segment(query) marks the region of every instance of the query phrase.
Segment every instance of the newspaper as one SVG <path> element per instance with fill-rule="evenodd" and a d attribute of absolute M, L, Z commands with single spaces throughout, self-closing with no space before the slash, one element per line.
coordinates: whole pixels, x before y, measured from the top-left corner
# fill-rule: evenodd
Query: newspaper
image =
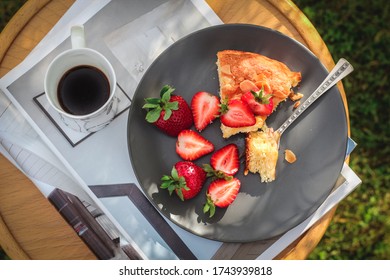
<path fill-rule="evenodd" d="M 155 242 L 162 239 L 156 231 L 150 230 L 142 214 L 126 199 L 115 198 L 98 200 L 87 186 L 119 183 L 136 182 L 127 152 L 126 127 L 128 108 L 137 83 L 128 78 L 127 70 L 108 48 L 103 38 L 119 28 L 125 28 L 141 16 L 146 18 L 150 12 L 148 21 L 153 22 L 157 20 L 156 26 L 162 22 L 155 13 L 166 13 L 169 7 L 177 14 L 180 10 L 183 18 L 186 14 L 197 14 L 204 24 L 188 26 L 187 34 L 199 29 L 215 24 L 221 23 L 209 7 L 202 1 L 156 1 L 152 2 L 138 1 L 84 1 L 84 11 L 80 7 L 72 9 L 63 17 L 68 19 L 66 23 L 60 23 L 55 26 L 55 32 L 50 32 L 30 55 L 17 67 L 1 79 L 2 89 L 15 107 L 17 112 L 24 117 L 40 137 L 48 151 L 54 155 L 64 167 L 60 167 L 59 170 L 67 170 L 76 185 L 70 189 L 68 185 L 64 190 L 74 194 L 102 209 L 114 222 L 118 220 L 110 214 L 115 210 L 109 211 L 103 203 L 118 205 L 116 209 L 128 209 L 127 218 L 122 224 L 116 223 L 118 228 L 128 240 L 142 240 L 140 251 L 150 251 L 143 257 L 148 258 L 177 258 L 165 241 Z M 43 86 L 41 82 L 48 64 L 58 53 L 70 48 L 69 31 L 72 24 L 85 24 L 87 45 L 101 52 L 111 61 L 118 76 L 118 89 L 122 94 L 125 105 L 115 120 L 105 129 L 93 134 L 79 134 L 64 127 L 50 109 L 43 94 Z M 194 239 L 204 239 L 180 230 L 184 233 L 180 235 L 186 244 L 193 244 L 193 251 L 200 251 L 196 258 L 211 258 L 213 251 L 201 252 Z M 133 232 L 134 224 L 130 223 L 130 218 L 138 222 L 146 229 Z M 206 241 L 206 246 L 215 250 L 219 247 L 218 243 Z M 159 52 L 155 52 L 145 63 L 145 65 L 155 59 Z M 106 147 L 97 153 L 95 147 Z M 74 19 L 67 15 L 74 12 Z M 90 165 L 85 167 L 86 158 Z M 45 152 L 38 153 L 44 158 Z M 48 183 L 44 183 L 45 188 L 48 189 Z M 133 246 L 138 247 L 136 243 L 132 241 Z M 172 16 L 167 19 L 177 20 Z M 207 242 L 215 244 L 207 246 Z M 102 169 L 106 172 L 96 172 Z M 177 227 L 168 221 L 172 227 Z M 108 146 L 106 140 L 110 139 Z M 210 11 L 214 16 L 209 16 Z M 46 195 L 50 190 L 45 190 Z"/>
<path fill-rule="evenodd" d="M 27 58 L 0 80 L 0 151 L 38 186 L 45 197 L 56 187 L 74 194 L 103 211 L 122 235 L 121 242 L 129 243 L 146 259 L 181 259 L 183 251 L 189 251 L 198 259 L 211 259 L 221 246 L 222 242 L 208 240 L 187 232 L 163 217 L 159 217 L 183 242 L 183 246 L 180 250 L 164 239 L 158 228 L 153 226 L 144 209 L 126 196 L 97 197 L 89 186 L 132 184 L 139 187 L 128 156 L 126 135 L 128 110 L 137 84 L 152 61 L 165 49 L 183 36 L 200 29 L 223 22 L 203 0 L 183 1 L 153 1 L 97 0 L 95 1 L 77 1 Z M 84 24 L 87 44 L 102 53 L 111 61 L 118 76 L 118 94 L 121 100 L 120 110 L 114 121 L 105 130 L 89 134 L 77 133 L 64 126 L 49 106 L 43 92 L 43 77 L 48 64 L 56 55 L 70 47 L 69 31 L 72 24 Z M 269 248 L 258 258 L 272 258 L 298 237 L 327 211 L 341 200 L 361 182 L 345 164 L 343 169 L 345 180 L 313 215 L 296 228 L 285 234 L 278 240 L 269 244 Z M 135 54 L 129 58 L 128 53 Z"/>

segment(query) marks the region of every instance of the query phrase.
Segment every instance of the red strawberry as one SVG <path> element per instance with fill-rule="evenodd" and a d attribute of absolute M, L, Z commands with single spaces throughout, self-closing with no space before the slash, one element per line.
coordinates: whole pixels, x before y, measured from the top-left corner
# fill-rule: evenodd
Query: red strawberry
<path fill-rule="evenodd" d="M 222 123 L 227 126 L 235 128 L 240 127 L 251 126 L 255 124 L 256 120 L 254 115 L 248 105 L 240 100 L 234 99 L 236 100 L 231 100 L 226 104 L 221 104 L 221 111 L 222 115 L 220 117 Z"/>
<path fill-rule="evenodd" d="M 195 126 L 198 131 L 201 131 L 214 120 L 214 119 L 218 117 L 219 113 L 219 108 L 220 102 L 218 97 L 207 92 L 202 91 L 195 94 L 192 99 L 191 103 L 191 107 Z"/>
<path fill-rule="evenodd" d="M 214 145 L 210 141 L 206 139 L 196 132 L 192 130 L 184 130 L 179 133 L 178 138 L 176 144 L 176 151 L 179 156 L 185 160 L 189 160 L 190 161 L 195 160 L 205 155 L 214 151 Z"/>
<path fill-rule="evenodd" d="M 212 177 L 214 181 L 214 179 L 222 178 L 226 180 L 232 179 L 234 175 L 238 172 L 239 166 L 239 156 L 238 147 L 234 144 L 228 144 L 215 152 L 211 157 L 210 161 L 211 165 L 207 164 L 203 164 L 203 169 L 207 172 L 207 177 Z"/>
<path fill-rule="evenodd" d="M 145 98 L 145 105 L 141 108 L 147 109 L 148 111 L 146 116 L 146 120 L 150 123 L 152 123 L 158 127 L 162 131 L 171 136 L 177 136 L 181 130 L 187 129 L 191 127 L 193 123 L 193 119 L 191 110 L 187 103 L 181 96 L 177 95 L 170 95 L 175 89 L 167 85 L 162 88 L 160 94 L 161 98 Z"/>
<path fill-rule="evenodd" d="M 231 176 L 235 175 L 238 171 L 239 167 L 239 156 L 238 147 L 234 144 L 228 144 L 215 152 L 211 157 L 210 162 L 212 167 L 216 170 L 222 171 L 226 174 Z"/>
<path fill-rule="evenodd" d="M 187 161 L 181 161 L 176 163 L 171 172 L 171 176 L 165 175 L 161 178 L 162 182 L 160 188 L 169 190 L 170 196 L 174 190 L 182 201 L 190 199 L 194 197 L 199 193 L 203 186 L 206 179 L 206 174 L 204 170 L 195 164 L 191 162 Z"/>
<path fill-rule="evenodd" d="M 249 91 L 242 95 L 241 100 L 249 106 L 254 114 L 256 115 L 267 116 L 271 114 L 274 108 L 272 96 L 271 94 L 265 94 L 263 89 L 262 89 L 258 91 Z"/>
<path fill-rule="evenodd" d="M 209 217 L 211 217 L 215 214 L 216 206 L 221 208 L 225 208 L 229 206 L 235 199 L 239 191 L 241 184 L 237 178 L 233 178 L 229 180 L 222 179 L 218 179 L 212 182 L 209 187 L 207 193 L 207 200 L 203 208 L 203 212 L 205 213 L 209 212 Z"/>

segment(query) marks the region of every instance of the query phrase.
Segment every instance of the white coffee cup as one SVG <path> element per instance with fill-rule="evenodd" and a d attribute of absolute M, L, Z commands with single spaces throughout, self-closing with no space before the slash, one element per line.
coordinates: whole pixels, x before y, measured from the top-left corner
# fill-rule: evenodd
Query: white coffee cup
<path fill-rule="evenodd" d="M 62 120 L 66 125 L 74 130 L 81 132 L 95 132 L 105 127 L 112 121 L 116 114 L 118 109 L 118 99 L 115 95 L 116 87 L 116 76 L 113 68 L 109 61 L 100 53 L 92 49 L 85 47 L 84 27 L 81 25 L 77 25 L 71 27 L 71 35 L 72 49 L 67 50 L 58 55 L 50 64 L 47 70 L 44 81 L 44 88 L 47 99 L 51 106 L 59 113 Z M 100 105 L 92 111 L 86 111 L 83 113 L 75 113 L 68 110 L 61 104 L 60 99 L 64 96 L 59 94 L 59 84 L 63 82 L 66 76 L 73 72 L 77 68 L 86 68 L 96 70 L 97 73 L 104 73 L 101 76 L 106 78 L 105 83 L 108 81 L 109 87 L 107 94 Z M 81 84 L 85 79 L 81 79 L 74 83 L 75 86 Z M 89 100 L 84 97 L 84 103 L 89 104 Z M 85 90 L 88 91 L 92 94 L 91 90 Z M 78 92 L 76 91 L 68 91 L 71 92 Z M 78 90 L 81 92 L 84 90 Z"/>

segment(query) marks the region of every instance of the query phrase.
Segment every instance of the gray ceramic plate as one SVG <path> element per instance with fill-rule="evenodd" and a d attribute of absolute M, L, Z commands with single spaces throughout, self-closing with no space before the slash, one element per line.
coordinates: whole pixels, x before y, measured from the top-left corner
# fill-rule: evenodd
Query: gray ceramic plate
<path fill-rule="evenodd" d="M 147 70 L 135 93 L 128 120 L 128 148 L 134 170 L 141 186 L 152 203 L 170 220 L 185 229 L 200 236 L 214 240 L 243 242 L 266 239 L 283 233 L 300 223 L 316 210 L 329 194 L 341 170 L 345 156 L 347 139 L 347 128 L 346 115 L 341 96 L 336 86 L 332 89 L 305 112 L 285 133 L 281 141 L 276 181 L 266 184 L 260 182 L 259 175 L 250 174 L 244 177 L 242 164 L 237 177 L 241 180 L 242 186 L 240 192 L 233 204 L 226 209 L 219 209 L 211 219 L 202 213 L 208 181 L 201 193 L 191 201 L 182 202 L 175 196 L 169 196 L 166 190 L 159 189 L 160 179 L 163 174 L 169 174 L 172 167 L 180 159 L 175 150 L 176 138 L 167 136 L 145 121 L 144 98 L 158 96 L 162 85 L 169 84 L 176 88 L 175 93 L 181 95 L 190 103 L 193 94 L 199 91 L 206 91 L 218 95 L 218 82 L 216 64 L 216 54 L 218 50 L 233 49 L 259 53 L 283 62 L 294 71 L 300 71 L 303 77 L 299 91 L 305 95 L 304 99 L 312 93 L 328 73 L 318 59 L 304 46 L 292 39 L 278 32 L 257 26 L 237 24 L 228 24 L 211 27 L 191 34 L 175 43 L 159 56 Z M 201 134 L 215 144 L 216 150 L 229 143 L 237 143 L 242 156 L 244 152 L 244 135 L 234 136 L 225 141 L 221 136 L 220 121 L 218 120 L 204 130 Z M 276 129 L 292 112 L 293 101 L 286 101 L 278 107 L 277 111 L 268 118 L 267 124 Z M 283 151 L 287 148 L 293 150 L 298 159 L 294 164 L 285 163 Z M 196 161 L 199 165 L 209 162 L 210 156 L 206 156 Z"/>

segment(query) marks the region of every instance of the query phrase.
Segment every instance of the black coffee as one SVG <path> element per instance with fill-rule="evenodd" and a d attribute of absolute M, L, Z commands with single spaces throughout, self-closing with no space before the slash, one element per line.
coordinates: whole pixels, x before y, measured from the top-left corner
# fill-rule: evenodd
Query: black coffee
<path fill-rule="evenodd" d="M 60 105 L 65 112 L 75 115 L 85 115 L 95 111 L 105 104 L 109 97 L 110 91 L 110 85 L 108 80 L 104 73 L 95 67 L 82 65 L 75 67 L 67 71 L 61 79 L 59 83 L 57 92 Z"/>

